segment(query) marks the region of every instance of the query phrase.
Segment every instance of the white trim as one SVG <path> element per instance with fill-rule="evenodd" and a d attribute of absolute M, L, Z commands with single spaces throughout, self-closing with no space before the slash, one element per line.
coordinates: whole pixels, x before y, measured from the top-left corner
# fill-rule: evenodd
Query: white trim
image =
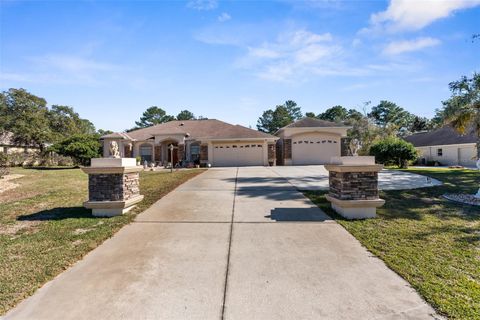
<path fill-rule="evenodd" d="M 435 145 L 419 146 L 415 146 L 415 148 L 425 148 L 442 147 L 447 147 L 464 146 L 476 146 L 476 143 L 464 143 L 462 144 L 457 144 L 439 145 Z"/>

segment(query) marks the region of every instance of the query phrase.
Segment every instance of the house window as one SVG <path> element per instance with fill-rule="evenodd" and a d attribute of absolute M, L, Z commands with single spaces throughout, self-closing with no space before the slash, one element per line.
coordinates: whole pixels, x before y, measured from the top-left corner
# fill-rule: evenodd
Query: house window
<path fill-rule="evenodd" d="M 441 157 L 442 155 L 443 157 L 443 150 L 444 149 L 441 148 L 437 149 L 437 156 Z"/>
<path fill-rule="evenodd" d="M 200 145 L 195 144 L 190 146 L 191 160 L 192 161 L 196 164 L 200 164 Z M 216 148 L 218 148 L 217 146 Z"/>
<path fill-rule="evenodd" d="M 143 163 L 144 161 L 151 162 L 152 160 L 152 146 L 149 144 L 142 144 L 140 147 L 140 152 L 141 162 Z"/>

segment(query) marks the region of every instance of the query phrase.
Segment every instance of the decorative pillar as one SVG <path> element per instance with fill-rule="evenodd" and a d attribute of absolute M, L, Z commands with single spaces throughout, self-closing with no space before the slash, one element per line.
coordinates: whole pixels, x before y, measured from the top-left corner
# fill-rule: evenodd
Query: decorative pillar
<path fill-rule="evenodd" d="M 88 201 L 84 202 L 85 207 L 92 210 L 93 216 L 113 216 L 120 215 L 127 212 L 143 199 L 143 195 L 140 195 L 139 184 L 139 172 L 143 170 L 141 166 L 136 166 L 136 158 L 95 158 L 91 160 L 91 167 L 82 168 L 83 171 L 89 175 L 89 196 Z"/>
<path fill-rule="evenodd" d="M 376 208 L 383 205 L 385 201 L 379 198 L 378 181 L 378 173 L 384 166 L 375 164 L 375 157 L 363 157 L 355 156 L 353 157 L 336 157 L 332 158 L 332 164 L 324 166 L 329 172 L 329 193 L 326 197 L 335 211 L 347 219 L 357 219 L 374 218 L 376 215 Z"/>
<path fill-rule="evenodd" d="M 203 164 L 207 164 L 209 160 L 209 145 L 205 144 L 202 144 L 200 147 L 200 163 Z"/>
<path fill-rule="evenodd" d="M 269 166 L 274 166 L 276 161 L 276 144 L 274 143 L 270 143 L 272 144 L 268 144 L 268 162 Z"/>
<path fill-rule="evenodd" d="M 283 162 L 284 160 L 284 165 L 292 165 L 292 139 L 288 138 L 289 139 L 284 139 L 283 146 L 284 146 L 283 157 L 284 155 Z"/>

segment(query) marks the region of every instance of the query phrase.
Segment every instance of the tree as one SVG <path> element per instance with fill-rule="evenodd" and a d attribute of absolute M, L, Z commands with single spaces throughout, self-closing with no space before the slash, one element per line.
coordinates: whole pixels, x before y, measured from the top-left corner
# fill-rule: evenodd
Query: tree
<path fill-rule="evenodd" d="M 323 120 L 335 122 L 339 122 L 344 121 L 347 117 L 348 113 L 347 109 L 342 106 L 338 105 L 325 110 L 323 113 L 319 114 L 318 118 Z"/>
<path fill-rule="evenodd" d="M 303 117 L 300 106 L 298 107 L 296 102 L 292 100 L 287 100 L 283 105 L 294 122 L 295 121 L 300 119 Z"/>
<path fill-rule="evenodd" d="M 53 145 L 48 150 L 53 151 L 61 155 L 73 158 L 77 164 L 85 165 L 89 165 L 91 159 L 96 157 L 100 157 L 101 146 L 99 140 L 99 136 L 96 134 L 77 134 L 69 137 Z"/>
<path fill-rule="evenodd" d="M 313 118 L 317 118 L 316 117 L 315 113 L 311 112 L 306 112 L 305 115 L 305 117 Z"/>
<path fill-rule="evenodd" d="M 191 112 L 187 110 L 183 110 L 177 115 L 176 119 L 179 120 L 194 120 L 196 119 L 194 114 Z"/>
<path fill-rule="evenodd" d="M 2 114 L 2 125 L 5 131 L 11 131 L 14 135 L 14 143 L 21 145 L 33 145 L 38 147 L 43 150 L 45 143 L 52 141 L 52 131 L 48 119 L 48 110 L 45 99 L 36 96 L 28 92 L 24 89 L 12 89 L 2 92 L 0 100 L 1 105 L 0 110 Z"/>
<path fill-rule="evenodd" d="M 373 144 L 370 148 L 370 155 L 375 156 L 376 161 L 383 164 L 388 165 L 396 165 L 402 168 L 406 168 L 408 165 L 408 161 L 415 161 L 417 158 L 417 152 L 414 146 L 410 143 L 402 139 L 394 137 L 390 137 L 379 141 Z"/>
<path fill-rule="evenodd" d="M 424 117 L 414 116 L 413 120 L 408 128 L 410 133 L 411 131 L 412 133 L 417 132 L 429 130 L 431 128 L 431 124 L 429 119 Z"/>
<path fill-rule="evenodd" d="M 52 131 L 54 141 L 59 141 L 66 137 L 64 136 L 69 136 L 77 134 L 92 134 L 96 132 L 94 125 L 88 120 L 80 118 L 79 114 L 74 111 L 74 109 L 68 106 L 53 105 L 49 111 L 47 115 L 49 119 L 50 127 Z"/>
<path fill-rule="evenodd" d="M 165 111 L 163 109 L 156 106 L 152 106 L 147 109 L 142 115 L 139 121 L 134 122 L 138 128 L 143 128 L 158 124 L 164 123 L 175 119 L 173 116 L 167 115 Z"/>
<path fill-rule="evenodd" d="M 279 129 L 303 117 L 301 110 L 294 101 L 288 100 L 282 105 L 277 105 L 274 110 L 270 109 L 263 112 L 262 116 L 258 119 L 257 124 L 257 129 L 260 131 L 269 133 L 273 134 Z"/>
<path fill-rule="evenodd" d="M 292 117 L 285 106 L 279 106 L 275 107 L 275 110 L 266 110 L 258 120 L 257 125 L 257 129 L 260 131 L 272 134 L 279 130 L 281 128 L 293 122 L 294 121 Z"/>
<path fill-rule="evenodd" d="M 474 73 L 471 79 L 463 75 L 460 80 L 452 82 L 449 85 L 452 95 L 449 99 L 443 102 L 444 107 L 442 111 L 445 122 L 453 126 L 458 131 L 463 134 L 469 129 L 473 129 L 476 135 L 477 139 L 476 145 L 477 149 L 477 159 L 480 159 L 480 73 Z"/>
<path fill-rule="evenodd" d="M 97 133 L 99 136 L 100 137 L 113 133 L 113 131 L 109 130 L 98 129 L 97 132 Z"/>
<path fill-rule="evenodd" d="M 392 102 L 383 100 L 376 106 L 374 106 L 368 116 L 372 118 L 376 124 L 384 129 L 391 125 L 395 126 L 399 129 L 404 128 L 408 125 L 412 117 L 411 114 L 399 106 Z"/>

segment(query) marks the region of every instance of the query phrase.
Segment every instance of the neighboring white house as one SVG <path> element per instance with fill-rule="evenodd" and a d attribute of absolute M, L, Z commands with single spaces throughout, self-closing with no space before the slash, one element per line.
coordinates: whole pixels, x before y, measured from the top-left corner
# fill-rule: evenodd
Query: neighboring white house
<path fill-rule="evenodd" d="M 445 126 L 437 130 L 429 132 L 425 132 L 414 134 L 405 138 L 405 140 L 412 143 L 419 152 L 419 163 L 424 164 L 430 161 L 437 161 L 442 165 L 460 165 L 470 167 L 475 166 L 477 158 L 476 142 L 477 138 L 473 130 L 469 130 L 466 134 L 462 135 L 450 126 Z"/>
<path fill-rule="evenodd" d="M 125 133 L 115 133 L 103 136 L 104 150 L 104 158 L 109 156 L 109 143 L 114 140 L 119 144 L 121 157 L 141 157 L 142 161 L 154 162 L 162 165 L 184 161 L 215 166 L 265 166 L 279 164 L 283 165 L 316 164 L 323 164 L 330 163 L 330 158 L 341 155 L 341 138 L 345 136 L 349 127 L 342 127 L 334 123 L 310 118 L 304 118 L 279 130 L 276 136 L 265 133 L 238 125 L 232 125 L 215 119 L 199 120 L 173 121 Z M 170 146 L 175 148 L 172 153 Z"/>

